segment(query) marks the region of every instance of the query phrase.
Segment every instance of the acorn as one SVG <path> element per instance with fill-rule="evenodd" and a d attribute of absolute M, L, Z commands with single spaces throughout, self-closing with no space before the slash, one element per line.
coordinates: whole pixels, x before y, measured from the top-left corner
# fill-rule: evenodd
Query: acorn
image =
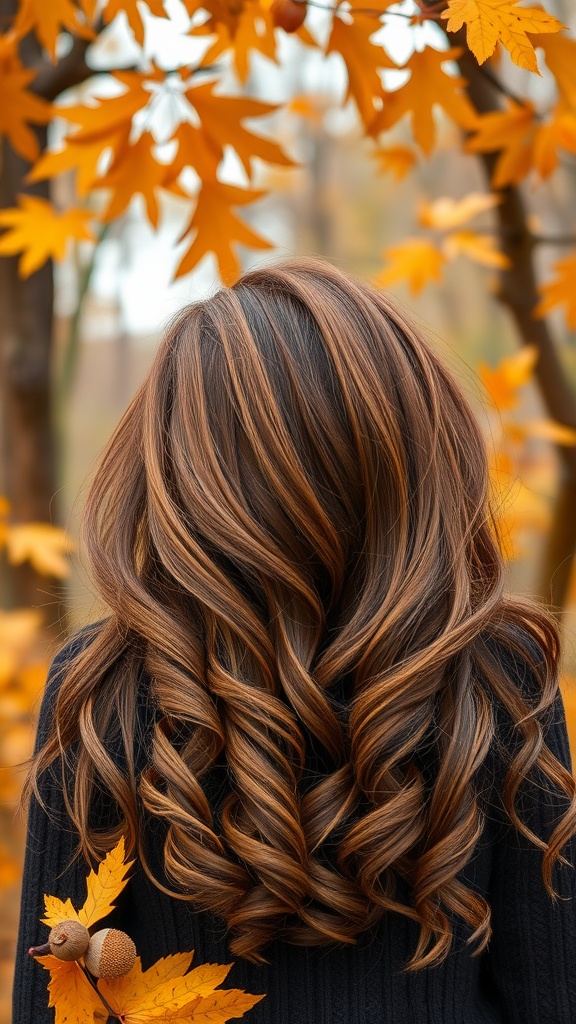
<path fill-rule="evenodd" d="M 73 961 L 84 955 L 89 945 L 90 936 L 87 928 L 77 920 L 69 919 L 60 922 L 51 929 L 48 938 L 48 943 L 52 954 L 62 961 Z"/>
<path fill-rule="evenodd" d="M 270 8 L 273 24 L 277 27 L 281 28 L 288 33 L 295 33 L 303 23 L 306 17 L 307 11 L 307 7 L 306 0 L 274 0 Z"/>
<path fill-rule="evenodd" d="M 90 938 L 87 950 L 85 954 L 85 966 L 94 977 L 101 978 L 111 978 L 123 976 L 128 973 L 134 965 L 136 956 L 136 949 L 133 941 L 125 932 L 112 928 L 104 928 L 94 933 Z"/>

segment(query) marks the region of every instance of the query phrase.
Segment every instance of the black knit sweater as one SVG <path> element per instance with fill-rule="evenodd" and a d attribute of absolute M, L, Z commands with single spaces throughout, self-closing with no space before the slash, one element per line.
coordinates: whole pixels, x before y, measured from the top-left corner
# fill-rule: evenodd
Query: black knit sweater
<path fill-rule="evenodd" d="M 180 951 L 195 950 L 194 964 L 235 962 L 224 985 L 266 995 L 245 1017 L 247 1024 L 545 1024 L 576 1024 L 576 872 L 573 866 L 555 866 L 554 885 L 564 899 L 554 903 L 543 888 L 540 852 L 509 825 L 496 795 L 488 810 L 483 836 L 462 877 L 467 884 L 486 896 L 492 908 L 493 935 L 486 952 L 473 958 L 464 942 L 469 933 L 456 919 L 452 953 L 440 966 L 403 974 L 402 967 L 416 949 L 419 927 L 403 915 L 388 913 L 353 946 L 299 947 L 278 940 L 263 951 L 270 963 L 259 966 L 229 953 L 223 924 L 209 914 L 195 912 L 190 904 L 165 895 L 150 883 L 137 863 L 114 911 L 97 927 L 116 926 L 131 934 L 145 969 L 159 958 Z M 67 868 L 78 838 L 65 812 L 56 772 L 47 771 L 41 781 L 42 796 L 57 822 L 51 821 L 33 797 L 30 804 L 13 1001 L 13 1024 L 52 1024 L 55 1012 L 47 1007 L 46 972 L 26 954 L 29 946 L 46 942 L 47 928 L 38 921 L 43 915 L 43 893 L 70 898 L 77 908 L 84 902 L 87 868 L 80 857 Z M 566 798 L 531 784 L 524 793 L 521 816 L 544 839 L 550 835 L 555 820 L 567 805 Z M 41 707 L 36 744 L 37 750 L 48 734 L 62 667 L 76 648 L 74 643 L 63 649 L 53 663 Z M 564 709 L 559 696 L 546 725 L 546 742 L 564 765 L 571 767 Z M 160 842 L 151 862 L 156 877 L 163 877 Z M 576 841 L 574 837 L 563 853 L 576 866 Z M 140 702 L 143 738 L 149 725 L 145 700 Z M 136 759 L 145 764 L 145 739 Z M 518 669 L 519 681 L 528 685 L 528 674 Z"/>

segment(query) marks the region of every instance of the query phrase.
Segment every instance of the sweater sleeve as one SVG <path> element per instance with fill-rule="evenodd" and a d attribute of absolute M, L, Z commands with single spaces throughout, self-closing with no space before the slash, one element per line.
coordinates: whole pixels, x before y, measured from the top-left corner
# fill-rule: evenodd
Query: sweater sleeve
<path fill-rule="evenodd" d="M 495 845 L 490 897 L 493 933 L 487 950 L 487 964 L 500 1006 L 505 1009 L 505 1024 L 573 1024 L 576 1020 L 576 836 L 572 837 L 562 851 L 570 865 L 554 864 L 552 883 L 560 898 L 556 902 L 548 895 L 541 877 L 542 852 L 518 832 L 507 819 Z M 539 836 L 547 841 L 559 819 L 569 806 L 570 800 L 541 773 L 538 785 L 523 783 L 517 804 L 520 818 Z M 559 692 L 544 726 L 544 738 L 551 751 L 564 766 L 572 771 L 564 704 Z"/>
<path fill-rule="evenodd" d="M 44 915 L 44 893 L 65 899 L 69 896 L 76 907 L 82 905 L 86 895 L 87 867 L 82 857 L 78 857 L 70 864 L 78 842 L 78 834 L 68 816 L 63 799 L 59 761 L 40 776 L 38 789 L 49 813 L 46 813 L 33 794 L 29 803 L 13 993 L 13 1024 L 54 1024 L 54 1009 L 48 1008 L 47 973 L 41 965 L 28 955 L 27 948 L 47 942 L 48 928 L 39 921 Z M 46 741 L 52 727 L 52 714 L 63 670 L 67 661 L 76 651 L 78 641 L 72 641 L 54 659 L 47 679 L 39 715 L 34 749 L 36 753 Z"/>

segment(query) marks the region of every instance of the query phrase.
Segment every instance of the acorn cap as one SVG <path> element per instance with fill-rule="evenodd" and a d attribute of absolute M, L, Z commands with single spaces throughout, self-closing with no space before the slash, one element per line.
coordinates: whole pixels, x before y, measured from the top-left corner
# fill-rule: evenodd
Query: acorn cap
<path fill-rule="evenodd" d="M 112 978 L 122 976 L 128 973 L 134 965 L 136 954 L 136 949 L 133 941 L 126 933 L 120 930 L 111 928 L 105 928 L 96 932 L 91 936 L 85 956 L 85 966 L 93 976 L 101 978 Z"/>
<path fill-rule="evenodd" d="M 77 920 L 71 919 L 60 922 L 52 928 L 49 934 L 48 941 L 52 954 L 62 961 L 74 961 L 85 953 L 89 944 L 90 936 L 86 927 Z"/>

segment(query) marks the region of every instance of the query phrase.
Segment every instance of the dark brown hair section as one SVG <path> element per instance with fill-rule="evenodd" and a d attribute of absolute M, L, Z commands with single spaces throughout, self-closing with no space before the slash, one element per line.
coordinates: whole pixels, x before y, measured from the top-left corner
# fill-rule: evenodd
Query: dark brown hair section
<path fill-rule="evenodd" d="M 75 750 L 73 792 L 66 797 L 86 858 L 98 856 L 124 831 L 151 876 L 142 841 L 141 815 L 162 819 L 166 830 L 163 890 L 226 919 L 232 953 L 258 961 L 273 937 L 304 945 L 351 942 L 389 910 L 409 916 L 421 927 L 409 970 L 439 963 L 450 951 L 455 916 L 466 921 L 475 953 L 486 947 L 490 934 L 490 905 L 459 878 L 482 833 L 485 815 L 476 780 L 497 746 L 496 707 L 501 709 L 516 739 L 503 775 L 502 796 L 508 818 L 543 851 L 543 880 L 553 895 L 552 868 L 576 828 L 575 780 L 543 742 L 543 722 L 557 695 L 558 638 L 550 617 L 534 605 L 503 596 L 502 561 L 491 527 L 485 447 L 467 402 L 442 362 L 386 296 L 317 261 L 293 261 L 249 272 L 234 286 L 183 310 L 104 453 L 87 502 L 83 532 L 96 586 L 113 613 L 66 671 L 56 702 L 56 730 L 35 761 L 25 792 L 36 791 L 40 772 Z M 538 771 L 568 800 L 551 837 L 537 837 L 518 815 L 516 799 L 522 780 Z M 134 765 L 136 692 L 140 670 L 145 668 L 156 717 L 148 767 L 138 774 Z M 88 817 L 97 780 L 117 801 L 121 824 L 106 834 L 95 834 Z M 203 781 L 222 758 L 231 782 L 217 819 Z M 121 730 L 126 765 L 111 757 L 104 738 L 112 720 Z M 312 746 L 326 768 L 311 779 L 305 768 Z M 522 690 L 515 661 L 535 680 L 532 697 Z M 399 883 L 409 887 L 410 900 L 399 898 Z"/>

